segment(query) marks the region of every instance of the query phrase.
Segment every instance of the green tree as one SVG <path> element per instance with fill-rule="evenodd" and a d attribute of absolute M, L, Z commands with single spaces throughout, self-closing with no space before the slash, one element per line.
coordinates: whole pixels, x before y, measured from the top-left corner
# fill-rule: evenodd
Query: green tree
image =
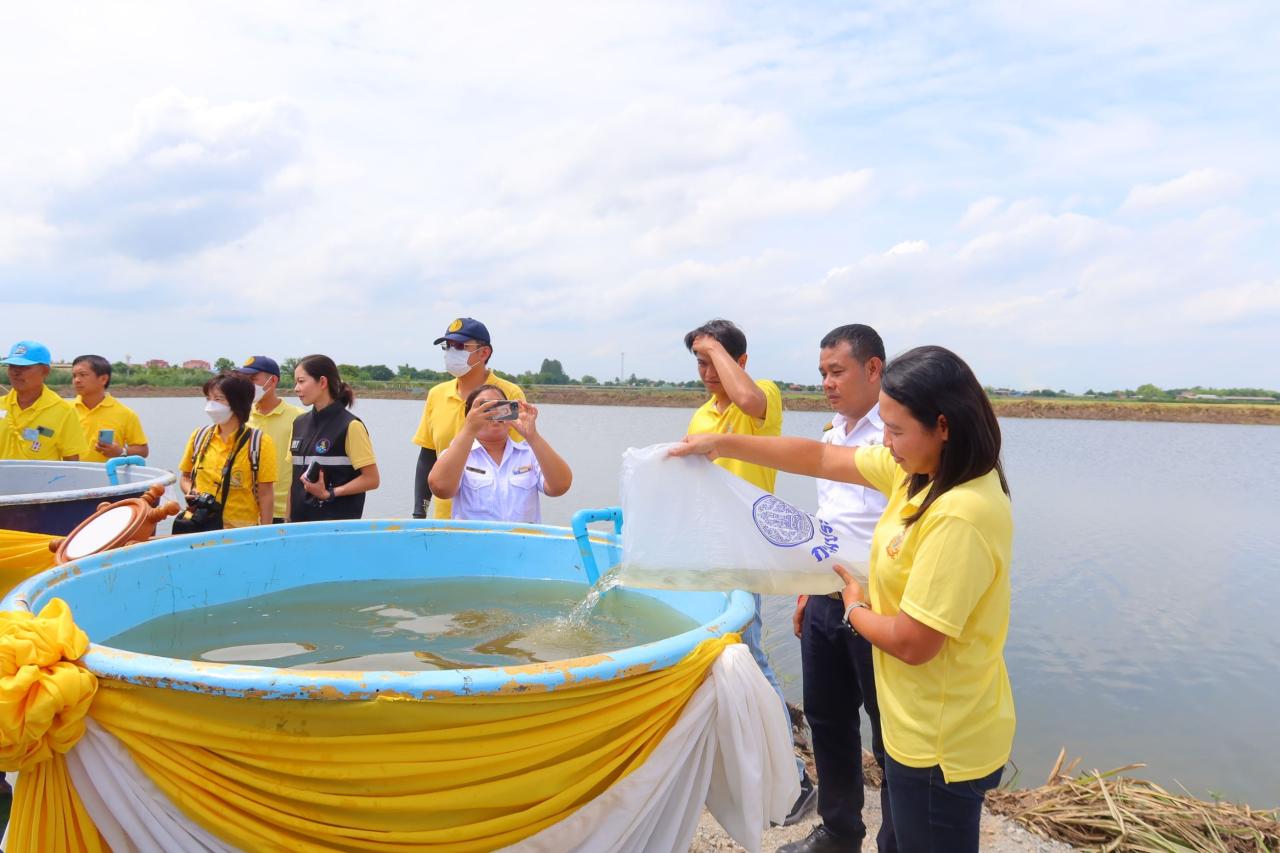
<path fill-rule="evenodd" d="M 1136 395 L 1140 397 L 1152 399 L 1163 399 L 1169 396 L 1164 390 L 1150 383 L 1139 385 L 1136 391 Z"/>
<path fill-rule="evenodd" d="M 225 357 L 217 358 L 214 364 L 215 369 L 220 373 L 227 372 L 234 370 L 237 365 L 230 359 Z"/>
<path fill-rule="evenodd" d="M 541 384 L 550 384 L 554 385 L 569 384 L 570 378 L 564 371 L 560 362 L 554 359 L 544 359 L 538 374 L 537 382 Z"/>
<path fill-rule="evenodd" d="M 348 381 L 356 380 L 365 378 L 360 367 L 353 364 L 338 364 L 339 372 L 342 378 Z"/>
<path fill-rule="evenodd" d="M 581 383 L 585 385 L 595 385 L 599 384 L 597 378 L 591 375 L 583 375 L 581 379 Z"/>
<path fill-rule="evenodd" d="M 360 368 L 361 372 L 366 378 L 376 381 L 388 381 L 395 378 L 395 373 L 386 365 L 379 364 L 377 365 L 367 365 Z"/>

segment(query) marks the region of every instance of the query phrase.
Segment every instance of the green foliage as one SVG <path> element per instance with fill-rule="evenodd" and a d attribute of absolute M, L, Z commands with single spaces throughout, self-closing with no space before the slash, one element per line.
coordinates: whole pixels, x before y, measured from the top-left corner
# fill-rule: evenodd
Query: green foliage
<path fill-rule="evenodd" d="M 222 373 L 232 371 L 237 367 L 237 363 L 226 357 L 219 357 L 214 363 L 214 368 L 217 372 Z"/>
<path fill-rule="evenodd" d="M 395 378 L 395 373 L 386 365 L 379 364 L 377 365 L 366 365 L 360 368 L 360 374 L 362 378 L 374 381 L 388 381 Z"/>

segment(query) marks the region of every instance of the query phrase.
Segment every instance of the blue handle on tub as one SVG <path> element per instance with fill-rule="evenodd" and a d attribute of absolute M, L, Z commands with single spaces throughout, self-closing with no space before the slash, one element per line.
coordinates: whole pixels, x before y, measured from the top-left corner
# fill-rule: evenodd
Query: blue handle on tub
<path fill-rule="evenodd" d="M 121 466 L 132 465 L 141 466 L 145 465 L 145 460 L 142 456 L 133 455 L 118 457 L 107 460 L 106 465 L 106 472 L 110 485 L 119 485 L 119 481 L 117 471 Z"/>
<path fill-rule="evenodd" d="M 594 585 L 599 580 L 599 571 L 589 539 L 587 525 L 594 522 L 613 521 L 615 534 L 621 534 L 623 522 L 622 507 L 608 507 L 599 509 L 584 509 L 579 511 L 572 517 L 571 527 L 580 552 L 583 566 L 590 584 Z"/>

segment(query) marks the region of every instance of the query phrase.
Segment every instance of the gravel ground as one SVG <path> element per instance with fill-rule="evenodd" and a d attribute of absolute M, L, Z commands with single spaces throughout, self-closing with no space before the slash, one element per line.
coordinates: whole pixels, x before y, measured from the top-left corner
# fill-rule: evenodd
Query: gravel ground
<path fill-rule="evenodd" d="M 984 810 L 981 827 L 980 850 L 998 853 L 1060 853 L 1074 849 L 1069 845 L 1040 838 L 1010 819 L 992 814 Z M 863 762 L 867 783 L 863 818 L 868 830 L 863 849 L 875 850 L 875 837 L 880 827 L 882 818 L 879 793 L 880 773 L 870 754 L 864 751 Z M 704 811 L 690 847 L 690 853 L 720 853 L 724 851 L 745 851 L 720 826 L 711 814 Z M 821 821 L 815 811 L 809 818 L 789 827 L 773 827 L 764 832 L 762 851 L 775 851 L 781 846 L 804 838 Z M 800 709 L 790 705 L 797 755 L 804 760 L 811 778 L 817 778 L 809 743 L 809 732 Z"/>
<path fill-rule="evenodd" d="M 1039 838 L 1012 821 L 984 812 L 982 824 L 980 848 L 984 851 L 999 853 L 1056 853 L 1075 849 L 1068 845 Z M 732 840 L 709 813 L 704 812 L 690 848 L 690 853 L 720 853 L 724 851 L 744 851 L 742 847 Z M 771 828 L 764 833 L 763 851 L 774 851 L 782 845 L 804 838 L 820 820 L 815 816 L 792 826 Z M 864 812 L 864 819 L 868 828 L 867 840 L 863 848 L 869 852 L 875 849 L 874 839 L 880 825 L 881 815 L 878 795 L 868 787 L 867 803 Z"/>

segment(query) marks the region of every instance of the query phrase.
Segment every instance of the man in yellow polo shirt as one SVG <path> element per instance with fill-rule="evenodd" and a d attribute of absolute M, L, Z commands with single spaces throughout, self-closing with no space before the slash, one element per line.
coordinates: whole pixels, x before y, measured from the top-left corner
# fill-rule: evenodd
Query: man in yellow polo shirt
<path fill-rule="evenodd" d="M 134 455 L 146 458 L 149 452 L 148 442 L 136 413 L 107 392 L 112 376 L 112 367 L 109 361 L 100 355 L 81 355 L 72 361 L 72 385 L 77 394 L 74 405 L 88 449 L 81 459 L 85 461 L 102 462 L 112 458 Z"/>
<path fill-rule="evenodd" d="M 11 391 L 0 400 L 0 458 L 24 460 L 54 460 L 77 461 L 88 451 L 75 410 L 71 403 L 61 398 L 44 384 L 51 370 L 51 359 L 48 348 L 36 341 L 16 342 L 2 361 L 6 365 Z"/>
<path fill-rule="evenodd" d="M 461 428 L 465 417 L 464 408 L 466 397 L 480 385 L 491 384 L 501 388 L 509 400 L 526 400 L 523 391 L 515 384 L 496 376 L 487 365 L 493 351 L 489 333 L 484 324 L 472 318 L 458 318 L 451 323 L 443 336 L 434 341 L 444 352 L 445 368 L 455 379 L 435 385 L 429 390 L 420 423 L 412 441 L 421 448 L 415 478 L 413 518 L 424 518 L 429 507 L 432 518 L 443 519 L 451 517 L 452 501 L 438 499 L 432 502 L 427 479 L 439 453 L 445 450 Z M 523 439 L 512 429 L 512 438 L 518 441 Z"/>
<path fill-rule="evenodd" d="M 745 334 L 731 321 L 715 319 L 689 332 L 684 339 L 685 346 L 696 358 L 698 375 L 711 397 L 693 414 L 687 430 L 688 434 L 711 433 L 774 436 L 781 435 L 782 403 L 780 388 L 772 381 L 752 379 L 745 369 L 747 362 L 747 342 Z M 753 594 L 757 616 L 742 632 L 742 637 L 763 673 L 786 708 L 786 701 L 779 682 L 762 647 L 762 600 L 760 594 Z M 716 458 L 716 464 L 767 492 L 775 490 L 776 469 L 727 458 Z M 790 825 L 802 820 L 816 805 L 816 789 L 801 762 L 797 761 L 802 791 L 783 824 Z"/>
<path fill-rule="evenodd" d="M 291 446 L 293 422 L 304 410 L 283 400 L 278 394 L 278 386 L 281 378 L 279 365 L 275 360 L 265 356 L 252 356 L 235 371 L 244 375 L 254 383 L 255 402 L 248 424 L 271 437 L 276 451 L 277 476 L 275 481 L 273 505 L 273 523 L 284 523 L 287 517 L 287 503 L 293 480 Z"/>

